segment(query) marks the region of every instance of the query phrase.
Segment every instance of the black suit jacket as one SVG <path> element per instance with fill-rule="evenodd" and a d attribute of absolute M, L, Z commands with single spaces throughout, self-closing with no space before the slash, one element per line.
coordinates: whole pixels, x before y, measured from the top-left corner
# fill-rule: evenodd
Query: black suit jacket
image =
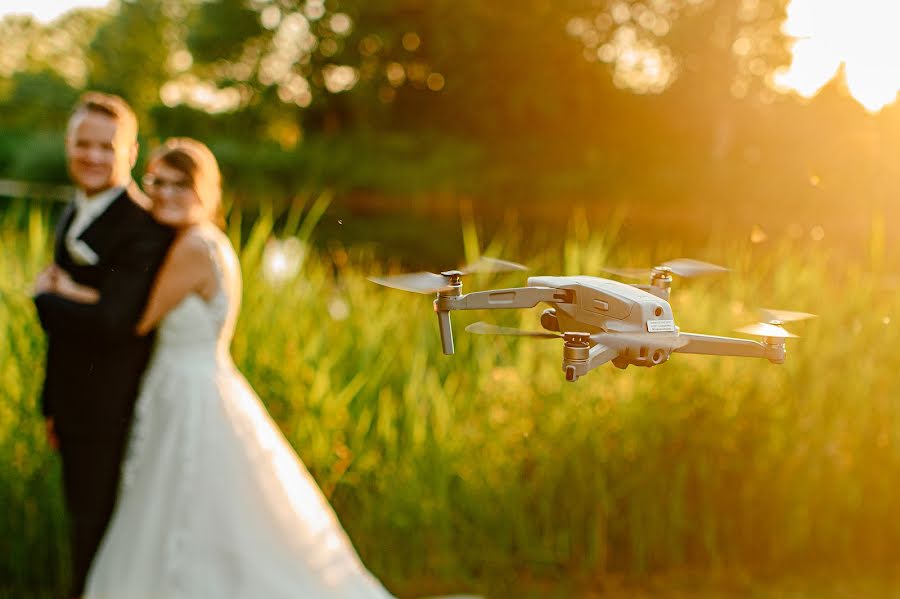
<path fill-rule="evenodd" d="M 53 294 L 40 294 L 35 299 L 39 320 L 48 337 L 45 379 L 41 401 L 44 417 L 53 417 L 58 434 L 62 439 L 119 437 L 127 431 L 141 378 L 152 350 L 153 336 L 137 337 L 134 331 L 147 300 L 155 276 L 173 238 L 172 230 L 155 222 L 147 211 L 149 201 L 133 183 L 79 236 L 100 257 L 96 265 L 76 265 L 66 248 L 64 237 L 74 217 L 74 207 L 69 205 L 56 232 L 55 263 L 71 274 L 76 282 L 99 289 L 101 300 L 93 305 L 76 303 Z"/>

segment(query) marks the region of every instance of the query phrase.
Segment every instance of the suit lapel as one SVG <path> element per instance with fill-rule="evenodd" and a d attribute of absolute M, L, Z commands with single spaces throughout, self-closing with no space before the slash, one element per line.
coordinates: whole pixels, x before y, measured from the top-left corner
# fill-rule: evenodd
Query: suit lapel
<path fill-rule="evenodd" d="M 61 217 L 56 230 L 54 255 L 56 264 L 62 264 L 64 258 L 67 263 L 69 260 L 69 256 L 64 243 L 65 235 L 74 220 L 75 212 L 75 206 L 74 201 L 68 203 Z"/>
<path fill-rule="evenodd" d="M 77 238 L 86 243 L 103 260 L 114 247 L 119 231 L 119 225 L 126 221 L 129 210 L 150 210 L 151 202 L 132 181 L 111 203 Z M 55 255 L 57 264 L 68 266 L 73 269 L 81 268 L 73 262 L 65 245 L 65 235 L 74 220 L 75 212 L 75 206 L 73 201 L 67 207 L 61 219 L 57 232 Z"/>
<path fill-rule="evenodd" d="M 122 212 L 128 209 L 130 202 L 127 196 L 127 190 L 123 190 L 112 202 L 77 238 L 88 244 L 97 254 L 102 256 L 105 252 L 106 247 L 115 236 L 117 232 L 116 224 L 121 222 Z"/>

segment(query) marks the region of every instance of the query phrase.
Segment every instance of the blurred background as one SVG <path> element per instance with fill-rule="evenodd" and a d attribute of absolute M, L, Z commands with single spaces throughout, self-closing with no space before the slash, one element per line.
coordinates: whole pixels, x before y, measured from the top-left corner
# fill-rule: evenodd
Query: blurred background
<path fill-rule="evenodd" d="M 695 239 L 723 229 L 746 236 L 758 225 L 757 237 L 787 235 L 854 244 L 877 227 L 895 223 L 891 200 L 900 190 L 893 169 L 899 158 L 900 113 L 893 105 L 900 80 L 892 3 L 795 0 L 712 0 L 451 2 L 412 0 L 343 1 L 189 0 L 133 0 L 88 9 L 73 0 L 67 12 L 65 2 L 24 2 L 19 11 L 43 10 L 44 21 L 5 7 L 0 75 L 0 178 L 48 183 L 66 183 L 61 137 L 70 106 L 85 87 L 119 93 L 137 108 L 145 149 L 169 135 L 190 135 L 209 142 L 223 164 L 229 196 L 245 210 L 289 205 L 298 194 L 329 188 L 337 193 L 329 212 L 344 221 L 339 232 L 332 217 L 321 223 L 333 237 L 379 242 L 409 256 L 446 259 L 462 251 L 453 234 L 462 199 L 487 223 L 513 210 L 527 223 L 563 225 L 577 204 L 605 219 L 612 207 L 624 207 L 627 235 Z M 441 243 L 420 233 L 425 222 L 441 226 Z"/>
<path fill-rule="evenodd" d="M 897 249 L 900 146 L 900 8 L 891 0 L 429 0 L 78 0 L 52 2 L 3 0 L 0 14 L 0 505 L 11 506 L 0 520 L 0 596 L 54 596 L 68 575 L 57 462 L 45 443 L 36 406 L 44 344 L 26 289 L 50 255 L 53 225 L 69 190 L 62 137 L 72 104 L 86 88 L 118 93 L 135 106 L 143 156 L 166 136 L 193 136 L 211 145 L 223 168 L 229 234 L 239 250 L 246 280 L 244 310 L 234 348 L 235 358 L 332 502 L 367 564 L 401 597 L 465 589 L 495 597 L 696 596 L 900 597 L 894 566 L 900 557 L 900 407 Z M 784 367 L 738 359 L 680 356 L 652 371 L 600 369 L 573 385 L 563 382 L 554 343 L 468 339 L 461 329 L 473 319 L 535 329 L 538 313 L 456 315 L 458 355 L 442 357 L 429 299 L 376 288 L 365 277 L 410 268 L 447 269 L 484 253 L 527 263 L 538 274 L 599 274 L 604 266 L 645 266 L 684 254 L 729 266 L 731 275 L 676 284 L 672 304 L 682 329 L 720 334 L 757 319 L 760 306 L 811 311 L 821 318 L 798 326 Z M 466 289 L 523 283 L 511 276 L 474 278 Z"/>

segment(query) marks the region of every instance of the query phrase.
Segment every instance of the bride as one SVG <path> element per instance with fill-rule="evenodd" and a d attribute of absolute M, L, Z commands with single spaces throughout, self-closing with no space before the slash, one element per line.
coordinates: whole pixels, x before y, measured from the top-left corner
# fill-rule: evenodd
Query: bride
<path fill-rule="evenodd" d="M 213 224 L 220 207 L 220 172 L 212 152 L 198 140 L 170 139 L 151 155 L 144 184 L 153 202 L 153 217 L 177 231 L 176 239 L 158 277 L 138 327 L 140 335 L 157 328 L 157 345 L 140 390 L 116 511 L 89 574 L 85 599 L 188 598 L 192 599 L 265 598 L 377 599 L 392 597 L 364 567 L 324 496 L 231 360 L 229 347 L 239 308 L 241 284 L 238 260 L 226 236 Z M 97 292 L 68 281 L 58 285 L 70 298 L 85 302 L 98 301 Z"/>

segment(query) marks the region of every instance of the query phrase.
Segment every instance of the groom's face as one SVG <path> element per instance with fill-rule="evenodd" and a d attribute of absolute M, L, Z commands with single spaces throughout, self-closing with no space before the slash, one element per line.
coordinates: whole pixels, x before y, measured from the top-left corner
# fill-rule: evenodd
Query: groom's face
<path fill-rule="evenodd" d="M 66 139 L 66 151 L 69 171 L 74 183 L 88 195 L 93 195 L 115 186 L 123 185 L 128 182 L 137 152 L 137 143 L 123 125 L 110 116 L 94 111 L 82 111 L 75 114 L 70 121 Z"/>

